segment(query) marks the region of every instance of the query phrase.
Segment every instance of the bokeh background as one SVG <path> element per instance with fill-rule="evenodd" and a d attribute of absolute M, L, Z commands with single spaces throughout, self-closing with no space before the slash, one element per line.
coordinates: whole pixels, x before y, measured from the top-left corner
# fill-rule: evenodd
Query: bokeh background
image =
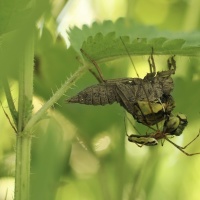
<path fill-rule="evenodd" d="M 88 86 L 97 83 L 96 79 L 88 72 L 71 88 L 33 129 L 34 138 L 32 144 L 31 173 L 31 199 L 60 200 L 70 199 L 75 200 L 146 200 L 168 199 L 173 200 L 198 200 L 200 183 L 200 155 L 188 157 L 166 141 L 163 146 L 159 145 L 155 147 L 138 147 L 134 144 L 127 141 L 124 121 L 125 111 L 117 104 L 102 106 L 90 106 L 74 104 L 66 104 L 64 100 Z M 40 108 L 62 84 L 65 80 L 73 74 L 81 64 L 76 59 L 77 54 L 70 45 L 70 40 L 67 33 L 74 26 L 81 28 L 84 23 L 90 25 L 93 21 L 101 22 L 105 19 L 114 21 L 121 17 L 132 19 L 147 26 L 152 25 L 161 30 L 176 31 L 181 32 L 198 31 L 200 26 L 200 2 L 196 0 L 114 0 L 110 1 L 102 0 L 73 0 L 69 1 L 59 0 L 44 1 L 46 6 L 41 5 L 40 16 L 37 21 L 37 28 L 35 50 L 34 105 L 34 113 Z M 175 112 L 180 112 L 187 115 L 189 123 L 183 134 L 179 137 L 171 139 L 176 143 L 182 146 L 191 140 L 198 134 L 200 127 L 200 70 L 198 57 L 186 57 L 176 56 L 177 70 L 173 77 L 175 84 L 173 93 L 176 103 Z M 0 109 L 0 199 L 13 199 L 15 155 L 15 134 L 2 109 Z M 135 73 L 128 57 L 101 64 L 104 77 L 108 78 L 127 77 L 134 77 Z M 17 46 L 9 44 L 12 48 L 4 59 L 9 61 L 10 68 L 6 69 L 4 65 L 0 65 L 2 72 L 6 71 L 10 74 L 9 81 L 13 97 L 17 106 L 18 88 L 17 76 L 18 72 L 14 64 L 20 41 L 17 41 Z M 148 72 L 148 56 L 133 56 L 133 60 L 141 78 Z M 155 56 L 156 65 L 158 70 L 164 70 L 167 66 L 166 61 L 168 56 Z M 193 143 L 185 150 L 188 152 L 200 152 L 200 138 Z M 9 113 L 2 88 L 0 89 L 1 100 L 5 109 Z M 149 131 L 142 126 L 135 124 L 142 133 Z M 137 133 L 129 124 L 128 129 L 128 134 Z M 12 27 L 8 26 L 4 34 L 12 33 Z"/>

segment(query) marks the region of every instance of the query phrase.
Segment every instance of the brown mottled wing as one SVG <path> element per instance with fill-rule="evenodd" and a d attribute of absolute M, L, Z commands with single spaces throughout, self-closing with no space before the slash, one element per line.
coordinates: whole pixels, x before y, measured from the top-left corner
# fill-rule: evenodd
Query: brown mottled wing
<path fill-rule="evenodd" d="M 116 83 L 116 89 L 118 94 L 123 101 L 124 98 L 124 102 L 126 105 L 126 102 L 135 103 L 138 101 L 148 101 L 152 102 L 156 101 L 160 98 L 161 98 L 164 93 L 163 93 L 161 85 L 159 83 L 155 83 L 148 81 L 141 80 L 140 83 L 136 84 L 131 83 L 133 82 L 123 83 Z"/>
<path fill-rule="evenodd" d="M 103 83 L 91 86 L 87 88 L 80 92 L 76 95 L 67 100 L 67 102 L 72 103 L 77 103 L 91 105 L 102 105 L 111 104 L 117 101 L 122 106 L 139 122 L 148 125 L 152 125 L 157 123 L 162 120 L 166 114 L 170 114 L 174 107 L 174 103 L 173 98 L 169 95 L 173 89 L 174 85 L 171 77 L 171 70 L 168 71 L 158 72 L 155 77 L 153 74 L 147 74 L 144 79 L 136 78 L 129 78 L 113 79 L 107 80 Z M 145 114 L 144 109 L 147 109 Z"/>
<path fill-rule="evenodd" d="M 121 99 L 120 104 L 122 106 L 140 123 L 142 123 L 146 125 L 153 125 L 163 120 L 166 114 L 168 114 L 172 111 L 174 107 L 174 103 L 173 99 L 170 95 L 166 95 L 164 94 L 162 89 L 162 85 L 156 81 L 155 83 L 152 81 L 142 80 L 139 84 L 135 85 L 130 82 L 128 83 L 116 83 L 116 90 Z M 161 100 L 162 104 L 160 102 Z M 159 99 L 160 101 L 157 100 Z"/>
<path fill-rule="evenodd" d="M 161 89 L 163 93 L 163 94 L 167 95 L 171 95 L 170 94 L 172 91 L 174 87 L 173 80 L 171 77 L 171 75 L 175 73 L 175 70 L 169 70 L 167 71 L 158 72 L 156 75 L 157 76 L 154 76 L 153 78 L 152 73 L 147 73 L 147 74 L 144 78 L 143 80 L 148 82 L 152 83 L 152 84 L 155 88 L 156 91 L 156 87 L 154 86 L 158 85 Z"/>

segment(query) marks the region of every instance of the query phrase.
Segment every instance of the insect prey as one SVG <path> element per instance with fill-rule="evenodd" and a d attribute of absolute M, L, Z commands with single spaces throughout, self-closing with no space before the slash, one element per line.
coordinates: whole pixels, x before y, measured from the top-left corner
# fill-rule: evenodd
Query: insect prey
<path fill-rule="evenodd" d="M 126 134 L 128 138 L 128 141 L 131 142 L 135 143 L 138 147 L 142 147 L 143 145 L 148 146 L 154 146 L 158 144 L 158 140 L 161 140 L 162 142 L 161 143 L 163 146 L 163 142 L 162 140 L 165 140 L 169 142 L 183 153 L 188 156 L 192 156 L 200 154 L 200 152 L 194 153 L 189 153 L 184 150 L 198 138 L 200 134 L 200 130 L 199 132 L 189 143 L 182 147 L 173 142 L 169 139 L 170 137 L 179 136 L 183 133 L 183 132 L 188 123 L 186 116 L 183 114 L 177 114 L 175 117 L 172 113 L 164 122 L 164 124 L 162 130 L 157 129 L 159 130 L 154 129 L 151 127 L 149 128 L 154 130 L 154 132 L 144 135 L 133 135 L 135 134 L 128 135 L 126 130 Z M 128 120 L 132 125 L 135 128 L 129 118 L 128 119 Z M 125 127 L 126 128 L 126 124 Z"/>

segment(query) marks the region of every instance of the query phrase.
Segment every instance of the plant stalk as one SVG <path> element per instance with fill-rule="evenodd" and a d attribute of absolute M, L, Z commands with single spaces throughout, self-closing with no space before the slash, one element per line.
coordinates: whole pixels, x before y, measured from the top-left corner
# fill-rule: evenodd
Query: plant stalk
<path fill-rule="evenodd" d="M 30 184 L 30 163 L 31 141 L 31 132 L 24 131 L 24 127 L 31 116 L 32 108 L 33 86 L 33 70 L 34 48 L 34 36 L 33 29 L 29 30 L 29 31 L 25 30 L 27 37 L 24 44 L 24 51 L 23 51 L 19 62 L 20 66 L 19 75 L 19 89 L 18 112 L 18 123 L 17 127 L 16 148 L 16 159 L 15 180 L 15 200 L 29 200 Z"/>

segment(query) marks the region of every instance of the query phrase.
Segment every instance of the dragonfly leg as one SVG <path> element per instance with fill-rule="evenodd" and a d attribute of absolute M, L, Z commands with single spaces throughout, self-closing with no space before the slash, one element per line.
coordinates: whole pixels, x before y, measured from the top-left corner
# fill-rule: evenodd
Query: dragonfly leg
<path fill-rule="evenodd" d="M 153 46 L 152 48 L 152 52 L 148 59 L 149 66 L 150 70 L 150 73 L 152 73 L 156 74 L 156 68 L 153 56 Z"/>
<path fill-rule="evenodd" d="M 173 67 L 174 70 L 176 70 L 176 63 L 175 58 L 174 60 L 175 55 L 171 57 L 167 60 L 168 68 L 170 71 Z"/>
<path fill-rule="evenodd" d="M 99 78 L 97 78 L 97 76 L 93 74 L 95 73 L 92 73 L 97 79 L 97 80 L 101 82 L 105 82 L 105 79 L 104 79 L 101 71 L 99 66 L 98 65 L 95 60 L 94 60 L 82 49 L 80 49 L 81 53 L 87 57 L 92 63 L 96 68 L 97 72 L 98 70 Z"/>
<path fill-rule="evenodd" d="M 98 80 L 99 83 L 105 82 L 104 81 L 103 82 L 101 78 L 94 70 L 90 69 L 89 68 L 89 72 Z"/>

